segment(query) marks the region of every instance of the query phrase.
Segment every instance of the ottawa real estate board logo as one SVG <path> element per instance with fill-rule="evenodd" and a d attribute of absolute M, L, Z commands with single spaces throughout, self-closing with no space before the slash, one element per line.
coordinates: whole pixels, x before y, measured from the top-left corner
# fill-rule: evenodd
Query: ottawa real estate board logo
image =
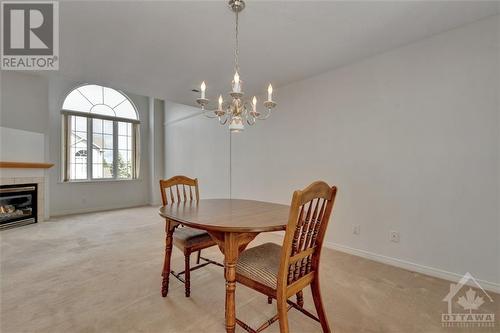
<path fill-rule="evenodd" d="M 2 1 L 1 6 L 1 70 L 57 70 L 59 67 L 59 14 L 57 1 L 38 1 L 34 2 L 24 1 Z"/>
<path fill-rule="evenodd" d="M 443 327 L 468 328 L 491 328 L 495 327 L 495 313 L 491 313 L 487 311 L 481 311 L 481 307 L 488 303 L 494 303 L 493 299 L 481 286 L 478 282 L 471 274 L 467 272 L 458 283 L 451 283 L 449 292 L 442 301 L 447 303 L 447 312 L 441 314 L 441 322 Z M 468 286 L 473 286 L 477 289 L 473 289 Z"/>

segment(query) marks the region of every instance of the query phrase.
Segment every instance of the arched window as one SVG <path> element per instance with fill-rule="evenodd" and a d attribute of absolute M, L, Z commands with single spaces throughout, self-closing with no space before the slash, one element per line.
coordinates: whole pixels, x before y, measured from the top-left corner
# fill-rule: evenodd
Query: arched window
<path fill-rule="evenodd" d="M 125 179 L 138 178 L 138 157 L 139 119 L 137 111 L 131 100 L 124 94 L 114 89 L 97 85 L 83 85 L 72 90 L 66 97 L 63 103 L 62 111 L 64 126 L 64 172 L 63 177 L 65 181 L 80 180 Z"/>

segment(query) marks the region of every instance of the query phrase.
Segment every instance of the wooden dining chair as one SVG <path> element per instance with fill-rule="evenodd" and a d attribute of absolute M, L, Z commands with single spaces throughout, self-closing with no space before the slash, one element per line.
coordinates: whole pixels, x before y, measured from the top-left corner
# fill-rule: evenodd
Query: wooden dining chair
<path fill-rule="evenodd" d="M 282 247 L 273 243 L 268 243 L 248 249 L 240 255 L 236 268 L 236 281 L 268 296 L 268 300 L 276 299 L 278 314 L 255 330 L 237 318 L 237 323 L 247 331 L 253 333 L 260 332 L 279 319 L 280 333 L 289 332 L 287 312 L 293 307 L 316 321 L 320 322 L 323 332 L 330 332 L 320 292 L 319 273 L 320 255 L 326 230 L 334 202 L 337 190 L 336 186 L 330 187 L 326 182 L 316 181 L 303 190 L 294 191 L 286 231 Z M 317 317 L 303 308 L 303 297 L 302 290 L 310 284 Z M 297 294 L 297 303 L 292 302 L 289 298 Z"/>
<path fill-rule="evenodd" d="M 173 236 L 173 244 L 184 253 L 185 261 L 185 270 L 178 273 L 172 270 L 168 273 L 167 264 L 167 258 L 170 254 L 172 246 L 167 238 L 166 243 L 165 258 L 162 273 L 163 278 L 162 283 L 162 296 L 166 297 L 168 293 L 168 275 L 171 274 L 185 284 L 185 296 L 190 297 L 190 272 L 210 264 L 214 264 L 223 267 L 223 265 L 209 259 L 201 256 L 201 250 L 216 245 L 216 244 L 206 231 L 187 227 L 180 226 L 175 229 Z M 165 180 L 160 180 L 160 187 L 163 206 L 169 205 L 178 204 L 189 201 L 199 201 L 199 197 L 198 180 L 179 175 Z M 196 266 L 190 268 L 190 257 L 192 252 L 197 252 Z M 205 262 L 200 264 L 200 259 Z"/>

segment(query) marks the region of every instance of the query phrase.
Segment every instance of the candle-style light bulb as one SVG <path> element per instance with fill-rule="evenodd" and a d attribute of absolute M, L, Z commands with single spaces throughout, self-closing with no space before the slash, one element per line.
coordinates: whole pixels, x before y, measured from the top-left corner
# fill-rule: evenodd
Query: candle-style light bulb
<path fill-rule="evenodd" d="M 206 85 L 204 81 L 201 84 L 200 89 L 201 87 L 201 99 L 205 99 L 205 97 Z"/>
<path fill-rule="evenodd" d="M 239 74 L 236 70 L 233 81 L 233 92 L 241 92 L 240 79 Z"/>
<path fill-rule="evenodd" d="M 256 96 L 253 96 L 252 102 L 253 106 L 253 111 L 256 112 L 257 99 Z"/>
<path fill-rule="evenodd" d="M 222 110 L 223 99 L 222 95 L 220 95 L 218 100 L 219 106 L 219 108 L 217 109 Z"/>
<path fill-rule="evenodd" d="M 273 89 L 271 84 L 269 84 L 268 89 L 268 101 L 272 101 L 272 95 Z"/>

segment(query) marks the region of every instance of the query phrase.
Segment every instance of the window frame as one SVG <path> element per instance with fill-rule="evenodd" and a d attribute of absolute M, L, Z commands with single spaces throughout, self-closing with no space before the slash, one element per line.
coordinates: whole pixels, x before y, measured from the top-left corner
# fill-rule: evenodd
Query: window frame
<path fill-rule="evenodd" d="M 140 163 L 140 119 L 135 119 L 111 116 L 94 113 L 61 109 L 62 123 L 62 172 L 62 181 L 66 183 L 91 182 L 128 181 L 139 179 Z M 92 147 L 93 141 L 93 119 L 109 120 L 113 122 L 113 177 L 109 178 L 94 178 L 92 165 L 93 159 Z M 70 122 L 71 116 L 83 117 L 87 119 L 87 179 L 70 179 L 70 153 L 71 143 L 70 145 L 71 127 Z M 117 173 L 118 169 L 118 156 L 119 152 L 118 127 L 119 122 L 131 124 L 132 155 L 131 178 L 119 178 Z M 130 102 L 138 118 L 138 112 L 133 102 L 122 92 L 118 91 Z M 81 85 L 72 89 L 69 93 L 65 95 L 63 102 L 70 93 L 85 85 Z"/>

